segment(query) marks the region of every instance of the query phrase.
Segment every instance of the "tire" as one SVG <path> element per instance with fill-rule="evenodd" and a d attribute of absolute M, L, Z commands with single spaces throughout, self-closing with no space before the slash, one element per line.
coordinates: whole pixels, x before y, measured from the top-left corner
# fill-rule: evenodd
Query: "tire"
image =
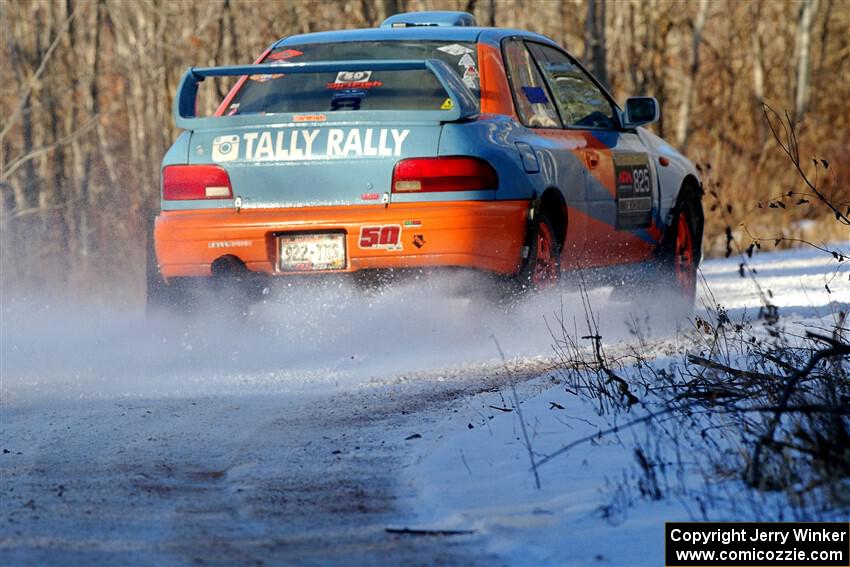
<path fill-rule="evenodd" d="M 192 286 L 184 279 L 176 278 L 166 283 L 157 271 L 148 276 L 147 280 L 146 303 L 146 316 L 168 315 L 185 315 L 191 313 L 196 300 L 191 292 Z"/>
<path fill-rule="evenodd" d="M 513 280 L 513 286 L 517 295 L 557 288 L 561 279 L 560 256 L 561 247 L 558 241 L 553 225 L 546 215 L 538 212 L 532 228 L 528 256 L 517 276 Z"/>
<path fill-rule="evenodd" d="M 656 259 L 642 264 L 631 265 L 611 275 L 606 274 L 601 281 L 605 285 L 612 286 L 611 300 L 636 304 L 656 295 L 661 287 L 657 283 L 661 277 L 662 269 Z"/>
<path fill-rule="evenodd" d="M 625 271 L 619 272 L 609 281 L 613 287 L 610 298 L 614 301 L 629 303 L 636 312 L 646 314 L 661 314 L 664 320 L 675 321 L 692 316 L 696 293 L 697 271 L 699 260 L 699 234 L 700 204 L 691 196 L 684 196 L 672 211 L 672 222 L 668 228 L 653 260 L 631 266 Z"/>
<path fill-rule="evenodd" d="M 697 225 L 699 217 L 699 205 L 692 197 L 686 196 L 677 204 L 673 212 L 673 220 L 662 248 L 660 261 L 662 272 L 662 280 L 668 288 L 673 290 L 687 310 L 692 311 L 694 305 L 696 293 L 697 271 L 699 260 L 699 247 Z"/>

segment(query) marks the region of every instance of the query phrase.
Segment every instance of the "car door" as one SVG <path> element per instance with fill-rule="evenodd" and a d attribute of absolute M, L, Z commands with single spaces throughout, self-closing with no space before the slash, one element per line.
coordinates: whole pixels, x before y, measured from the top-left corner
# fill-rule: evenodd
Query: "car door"
<path fill-rule="evenodd" d="M 584 244 L 573 259 L 579 265 L 591 267 L 644 260 L 653 252 L 656 238 L 647 231 L 652 227 L 653 212 L 657 210 L 658 194 L 647 152 L 636 132 L 620 128 L 619 114 L 609 96 L 576 61 L 564 52 L 551 46 L 527 40 L 528 48 L 553 97 L 563 126 L 563 138 L 569 140 L 574 154 L 580 159 L 585 169 L 585 195 L 570 219 L 573 223 L 579 216 L 584 229 Z"/>
<path fill-rule="evenodd" d="M 562 252 L 562 267 L 569 268 L 585 245 L 584 215 L 572 215 L 573 211 L 582 210 L 586 194 L 586 170 L 580 148 L 585 144 L 580 132 L 564 129 L 552 95 L 537 65 L 533 60 L 524 40 L 520 37 L 510 37 L 502 41 L 502 50 L 511 92 L 518 119 L 525 128 L 519 130 L 517 143 L 532 148 L 539 161 L 541 176 L 545 185 L 540 190 L 553 186 L 561 191 L 568 209 L 568 218 L 566 239 Z"/>

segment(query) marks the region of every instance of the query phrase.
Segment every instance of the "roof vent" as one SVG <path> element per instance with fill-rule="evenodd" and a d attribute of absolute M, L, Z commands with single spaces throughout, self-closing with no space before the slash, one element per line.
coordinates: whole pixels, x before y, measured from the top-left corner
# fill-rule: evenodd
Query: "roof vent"
<path fill-rule="evenodd" d="M 477 22 L 475 18 L 472 14 L 466 12 L 444 11 L 426 11 L 424 12 L 412 12 L 397 14 L 385 19 L 381 25 L 382 28 L 428 27 L 452 27 L 459 26 L 463 27 L 472 26 L 477 26 Z"/>

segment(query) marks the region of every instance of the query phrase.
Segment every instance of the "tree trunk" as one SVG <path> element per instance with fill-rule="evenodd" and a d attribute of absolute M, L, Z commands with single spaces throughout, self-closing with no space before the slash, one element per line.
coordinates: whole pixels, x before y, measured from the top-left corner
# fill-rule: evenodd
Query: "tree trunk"
<path fill-rule="evenodd" d="M 361 0 L 361 12 L 362 10 L 365 25 L 369 27 L 374 27 L 378 24 L 376 15 L 375 10 L 374 0 Z"/>
<path fill-rule="evenodd" d="M 688 72 L 683 85 L 682 102 L 676 128 L 677 142 L 680 150 L 686 150 L 688 141 L 691 113 L 694 96 L 694 87 L 699 70 L 699 53 L 703 30 L 709 5 L 708 0 L 700 0 L 698 11 L 692 26 L 692 40 Z"/>
<path fill-rule="evenodd" d="M 818 0 L 804 0 L 799 10 L 795 39 L 796 81 L 794 104 L 794 121 L 801 120 L 807 109 L 809 97 L 809 80 L 811 33 L 815 14 L 818 4 Z"/>
<path fill-rule="evenodd" d="M 587 0 L 587 17 L 585 23 L 585 41 L 584 58 L 597 80 L 608 88 L 606 57 L 606 36 L 605 32 L 606 8 L 606 0 Z"/>
<path fill-rule="evenodd" d="M 403 0 L 384 0 L 384 16 L 385 18 L 404 11 L 404 4 Z"/>

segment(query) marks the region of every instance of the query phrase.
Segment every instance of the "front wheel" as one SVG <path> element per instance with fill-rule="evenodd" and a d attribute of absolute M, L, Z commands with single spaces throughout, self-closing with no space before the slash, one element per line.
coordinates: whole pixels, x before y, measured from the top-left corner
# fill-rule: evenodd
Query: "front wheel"
<path fill-rule="evenodd" d="M 640 313 L 663 313 L 675 320 L 688 317 L 692 314 L 695 302 L 698 264 L 699 260 L 699 234 L 698 230 L 701 214 L 699 202 L 691 198 L 685 198 L 677 204 L 673 212 L 672 219 L 654 260 L 632 266 L 625 272 L 617 272 L 612 281 L 613 287 L 611 299 L 627 302 Z"/>
<path fill-rule="evenodd" d="M 693 227 L 693 220 L 686 209 L 679 212 L 677 220 L 676 236 L 673 261 L 673 272 L 676 286 L 683 297 L 693 304 L 696 289 L 697 269 L 695 242 L 695 237 Z"/>
<path fill-rule="evenodd" d="M 698 213 L 698 204 L 694 203 L 692 199 L 685 199 L 677 205 L 668 237 L 661 255 L 662 276 L 668 287 L 673 289 L 679 297 L 686 308 L 692 310 L 695 301 L 698 263 L 699 259 L 699 247 L 697 231 Z"/>

